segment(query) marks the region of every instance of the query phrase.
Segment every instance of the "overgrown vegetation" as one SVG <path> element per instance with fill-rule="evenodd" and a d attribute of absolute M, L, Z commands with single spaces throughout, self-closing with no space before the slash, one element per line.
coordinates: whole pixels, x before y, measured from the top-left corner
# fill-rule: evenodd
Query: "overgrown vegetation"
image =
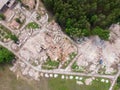
<path fill-rule="evenodd" d="M 43 0 L 44 3 L 47 8 L 55 14 L 56 19 L 61 26 L 62 26 L 64 30 L 70 37 L 74 38 L 78 38 L 82 37 L 87 36 L 87 37 L 91 35 L 98 35 L 101 39 L 108 40 L 109 36 L 109 33 L 108 28 L 109 28 L 111 24 L 115 23 L 120 22 L 120 0 Z"/>
<path fill-rule="evenodd" d="M 120 89 L 120 75 L 117 80 L 117 85 Z"/>
<path fill-rule="evenodd" d="M 17 0 L 19 2 L 23 2 L 21 0 Z"/>
<path fill-rule="evenodd" d="M 71 68 L 72 68 L 72 71 L 77 72 L 84 72 L 85 71 L 84 67 L 80 66 L 77 65 L 77 62 L 74 62 Z"/>
<path fill-rule="evenodd" d="M 27 28 L 31 29 L 35 29 L 39 28 L 39 25 L 35 22 L 30 22 L 27 26 Z"/>
<path fill-rule="evenodd" d="M 8 63 L 12 61 L 15 57 L 15 55 L 7 49 L 1 46 L 0 47 L 0 63 Z"/>
<path fill-rule="evenodd" d="M 12 34 L 8 37 L 10 38 L 16 43 L 19 41 L 17 37 L 15 36 L 17 35 Z"/>
<path fill-rule="evenodd" d="M 17 43 L 18 39 L 16 35 L 12 34 L 7 28 L 2 25 L 0 25 L 0 40 L 3 40 L 5 38 L 6 39 L 10 38 L 12 40 L 16 43 Z"/>
<path fill-rule="evenodd" d="M 69 64 L 76 56 L 77 55 L 76 52 L 71 52 L 73 53 L 69 54 L 69 60 L 66 60 L 62 66 L 63 69 L 65 69 Z"/>
<path fill-rule="evenodd" d="M 115 85 L 113 90 L 120 90 L 120 76 L 119 76 Z"/>
<path fill-rule="evenodd" d="M 74 59 L 77 54 L 75 53 L 77 52 L 72 52 L 69 56 L 71 60 Z"/>
<path fill-rule="evenodd" d="M 48 58 L 44 64 L 42 66 L 43 69 L 53 69 L 58 68 L 59 64 L 59 61 L 54 61 L 49 58 Z"/>
<path fill-rule="evenodd" d="M 5 20 L 6 16 L 5 18 L 4 14 L 0 13 L 0 20 Z"/>
<path fill-rule="evenodd" d="M 20 19 L 18 18 L 16 18 L 15 21 L 20 24 L 22 23 Z"/>
<path fill-rule="evenodd" d="M 79 67 L 75 61 L 73 65 L 72 64 L 72 69 L 78 69 Z"/>

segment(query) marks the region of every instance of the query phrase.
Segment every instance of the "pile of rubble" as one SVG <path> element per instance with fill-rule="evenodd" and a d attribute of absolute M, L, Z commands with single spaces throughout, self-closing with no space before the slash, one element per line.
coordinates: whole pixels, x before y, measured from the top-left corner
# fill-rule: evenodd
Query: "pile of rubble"
<path fill-rule="evenodd" d="M 77 50 L 76 46 L 72 43 L 71 42 L 62 32 L 61 30 L 60 32 L 60 27 L 54 22 L 52 22 L 47 25 L 47 28 L 41 28 L 44 30 L 42 30 L 35 36 L 27 40 L 27 41 L 23 46 L 19 52 L 21 57 L 22 56 L 25 60 L 31 61 L 29 62 L 34 63 L 32 62 L 36 63 L 39 67 L 39 64 L 41 64 L 41 62 L 47 61 L 46 60 L 49 56 L 51 60 L 57 60 L 55 61 L 59 60 L 64 61 L 69 59 L 69 55 L 74 52 L 75 52 L 76 54 Z"/>
<path fill-rule="evenodd" d="M 24 5 L 26 5 L 26 7 L 28 7 L 30 9 L 34 9 L 35 8 L 36 0 L 21 0 Z"/>
<path fill-rule="evenodd" d="M 101 40 L 97 37 L 93 37 L 89 39 L 85 42 L 81 44 L 80 45 L 81 48 L 79 48 L 79 52 L 82 54 L 77 61 L 78 66 L 87 67 L 88 70 L 86 71 L 92 71 L 92 73 L 96 73 L 100 72 L 98 71 L 102 69 L 105 71 L 101 73 L 104 74 L 112 74 L 116 72 L 117 72 L 117 65 L 120 61 L 120 45 L 119 47 L 120 43 L 120 26 L 118 25 L 112 25 L 110 29 L 111 33 L 110 34 L 110 41 L 103 41 Z"/>
<path fill-rule="evenodd" d="M 39 72 L 26 65 L 26 64 L 21 61 L 17 61 L 14 65 L 14 66 L 10 68 L 10 70 L 16 73 L 17 73 L 18 76 L 22 75 L 21 74 L 27 77 L 35 80 L 39 80 L 40 74 Z"/>
<path fill-rule="evenodd" d="M 23 24 L 25 20 L 26 17 L 25 16 L 20 10 L 21 9 L 15 9 L 14 12 L 15 15 L 14 16 L 8 24 L 9 27 L 14 30 L 16 29 L 20 29 L 21 24 Z"/>

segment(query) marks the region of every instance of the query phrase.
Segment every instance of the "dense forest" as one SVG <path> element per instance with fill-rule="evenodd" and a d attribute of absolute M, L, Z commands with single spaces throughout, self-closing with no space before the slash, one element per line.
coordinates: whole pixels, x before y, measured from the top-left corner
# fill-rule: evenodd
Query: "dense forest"
<path fill-rule="evenodd" d="M 98 35 L 101 39 L 108 40 L 109 36 L 109 32 L 108 28 L 109 28 L 111 24 L 115 23 L 120 22 L 120 0 L 42 0 L 45 5 L 49 11 L 50 11 L 54 14 L 57 21 L 66 33 L 72 38 L 76 38 L 85 37 L 83 36 L 87 37 L 91 35 Z"/>

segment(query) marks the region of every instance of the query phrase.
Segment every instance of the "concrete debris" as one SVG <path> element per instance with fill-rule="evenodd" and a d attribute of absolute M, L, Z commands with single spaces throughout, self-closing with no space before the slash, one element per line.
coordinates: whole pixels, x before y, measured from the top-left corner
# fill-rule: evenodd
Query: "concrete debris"
<path fill-rule="evenodd" d="M 85 80 L 85 84 L 87 85 L 91 85 L 93 80 L 91 79 L 93 78 L 89 78 Z"/>

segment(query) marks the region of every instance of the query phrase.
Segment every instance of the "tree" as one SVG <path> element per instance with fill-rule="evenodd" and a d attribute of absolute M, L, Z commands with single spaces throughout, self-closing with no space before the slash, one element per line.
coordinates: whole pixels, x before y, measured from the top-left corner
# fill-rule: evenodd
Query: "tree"
<path fill-rule="evenodd" d="M 70 34 L 70 37 L 75 38 L 83 36 L 80 34 L 82 34 L 80 29 L 76 28 L 66 28 L 66 32 L 69 36 Z"/>
<path fill-rule="evenodd" d="M 15 55 L 11 52 L 5 48 L 1 46 L 0 47 L 0 63 L 8 63 L 12 61 L 15 57 Z"/>
<path fill-rule="evenodd" d="M 16 43 L 19 41 L 17 37 L 15 37 L 17 36 L 12 34 L 11 33 L 10 38 Z"/>
<path fill-rule="evenodd" d="M 120 75 L 117 80 L 117 85 L 120 89 Z"/>
<path fill-rule="evenodd" d="M 101 39 L 106 40 L 108 40 L 109 36 L 109 33 L 111 33 L 107 30 L 103 30 L 102 28 L 98 27 L 94 28 L 92 31 L 92 35 L 98 35 Z"/>
<path fill-rule="evenodd" d="M 19 18 L 16 18 L 15 21 L 20 24 L 22 23 Z"/>
<path fill-rule="evenodd" d="M 5 18 L 4 14 L 0 13 L 0 20 L 5 20 Z"/>
<path fill-rule="evenodd" d="M 91 33 L 95 33 L 95 35 L 97 35 L 101 38 L 107 40 L 108 40 L 109 36 L 109 31 L 107 30 L 110 26 L 111 24 L 115 23 L 120 22 L 120 0 L 43 0 L 43 1 L 45 5 L 48 9 L 49 10 L 51 10 L 56 17 L 57 22 L 58 22 L 63 29 L 65 33 L 69 34 L 68 35 L 76 38 L 77 35 L 78 37 L 86 36 L 86 37 L 94 34 Z M 95 27 L 99 27 L 99 29 L 97 28 Z M 81 35 L 81 31 L 83 32 Z M 98 31 L 99 30 L 101 31 Z"/>
<path fill-rule="evenodd" d="M 17 0 L 19 2 L 23 2 L 21 0 Z"/>

